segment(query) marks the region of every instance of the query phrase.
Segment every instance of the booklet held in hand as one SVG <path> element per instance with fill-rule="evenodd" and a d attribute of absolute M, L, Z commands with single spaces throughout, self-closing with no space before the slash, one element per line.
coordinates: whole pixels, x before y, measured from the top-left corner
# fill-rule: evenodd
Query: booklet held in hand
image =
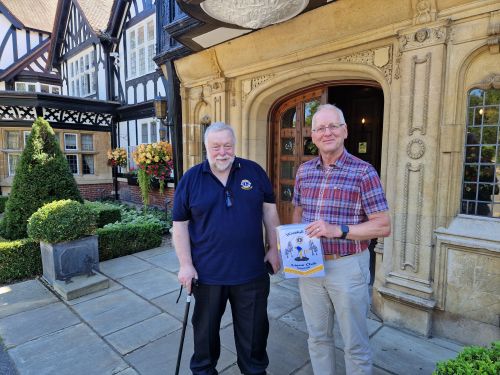
<path fill-rule="evenodd" d="M 282 225 L 277 227 L 278 247 L 280 252 L 285 278 L 312 277 L 321 277 L 325 275 L 324 266 L 324 261 L 320 238 L 307 237 L 305 229 L 306 224 L 291 224 L 289 225 Z"/>

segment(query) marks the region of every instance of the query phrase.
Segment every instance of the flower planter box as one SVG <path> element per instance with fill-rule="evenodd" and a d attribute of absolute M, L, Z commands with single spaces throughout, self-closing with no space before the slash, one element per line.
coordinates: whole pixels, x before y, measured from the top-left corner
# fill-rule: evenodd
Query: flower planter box
<path fill-rule="evenodd" d="M 93 271 L 99 271 L 98 235 L 89 236 L 72 241 L 51 244 L 42 241 L 40 244 L 42 258 L 43 276 L 52 286 L 58 280 L 69 282 L 72 277 L 82 275 L 93 275 Z"/>
<path fill-rule="evenodd" d="M 135 186 L 139 186 L 138 180 L 137 176 L 127 176 L 127 181 L 129 185 Z"/>

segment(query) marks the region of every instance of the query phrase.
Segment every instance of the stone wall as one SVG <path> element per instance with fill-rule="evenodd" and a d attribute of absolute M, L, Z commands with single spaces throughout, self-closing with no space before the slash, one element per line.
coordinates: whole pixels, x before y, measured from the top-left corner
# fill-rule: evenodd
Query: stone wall
<path fill-rule="evenodd" d="M 488 344 L 494 338 L 499 339 L 500 290 L 497 272 L 500 238 L 463 241 L 458 246 L 455 241 L 472 235 L 463 233 L 464 227 L 460 225 L 443 240 L 438 233 L 448 230 L 459 217 L 466 116 L 467 93 L 474 87 L 500 88 L 500 4 L 496 1 L 409 0 L 397 1 L 344 0 L 321 7 L 284 23 L 263 29 L 178 60 L 175 64 L 180 78 L 183 116 L 184 164 L 186 169 L 201 161 L 201 124 L 205 118 L 233 124 L 237 137 L 237 155 L 255 160 L 267 169 L 272 161 L 269 115 L 275 103 L 292 92 L 318 84 L 348 84 L 354 80 L 370 81 L 381 87 L 384 97 L 381 176 L 389 203 L 393 226 L 392 235 L 377 245 L 377 265 L 373 296 L 373 309 L 389 324 L 425 335 L 438 334 L 468 343 Z M 500 219 L 488 219 L 489 229 L 500 234 Z M 470 216 L 471 223 L 481 226 L 484 219 Z"/>

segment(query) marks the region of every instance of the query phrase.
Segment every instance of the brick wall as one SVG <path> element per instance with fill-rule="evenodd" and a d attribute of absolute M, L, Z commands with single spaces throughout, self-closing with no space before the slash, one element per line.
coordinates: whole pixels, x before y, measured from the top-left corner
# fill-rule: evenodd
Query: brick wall
<path fill-rule="evenodd" d="M 138 204 L 142 204 L 141 192 L 139 186 L 133 185 L 128 185 L 128 182 L 119 181 L 119 190 L 120 200 Z M 153 188 L 150 194 L 150 206 L 154 206 L 160 208 L 165 208 L 166 202 L 169 201 L 168 208 L 172 208 L 174 192 L 174 188 L 170 187 L 165 187 L 163 195 L 160 195 L 159 190 Z"/>
<path fill-rule="evenodd" d="M 114 193 L 113 184 L 109 183 L 104 184 L 87 184 L 83 185 L 79 184 L 78 187 L 83 198 L 87 200 L 94 200 L 106 198 L 110 197 L 114 197 Z"/>

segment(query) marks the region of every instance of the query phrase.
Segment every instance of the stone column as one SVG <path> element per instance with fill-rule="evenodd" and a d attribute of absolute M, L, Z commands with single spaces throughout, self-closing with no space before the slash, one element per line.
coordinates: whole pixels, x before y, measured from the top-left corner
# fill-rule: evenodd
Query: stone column
<path fill-rule="evenodd" d="M 397 168 L 397 180 L 394 222 L 394 243 L 392 259 L 384 259 L 384 262 L 391 262 L 390 270 L 386 276 L 384 285 L 378 289 L 384 299 L 382 313 L 385 321 L 426 335 L 430 334 L 432 313 L 435 305 L 432 279 L 434 240 L 433 231 L 435 226 L 437 174 L 439 170 L 437 160 L 439 153 L 439 129 L 441 118 L 441 107 L 445 69 L 448 21 L 437 21 L 413 26 L 398 33 L 399 49 L 396 55 L 395 79 L 399 81 L 400 88 L 399 105 L 399 118 Z M 426 12 L 421 12 L 414 22 L 429 20 Z"/>

